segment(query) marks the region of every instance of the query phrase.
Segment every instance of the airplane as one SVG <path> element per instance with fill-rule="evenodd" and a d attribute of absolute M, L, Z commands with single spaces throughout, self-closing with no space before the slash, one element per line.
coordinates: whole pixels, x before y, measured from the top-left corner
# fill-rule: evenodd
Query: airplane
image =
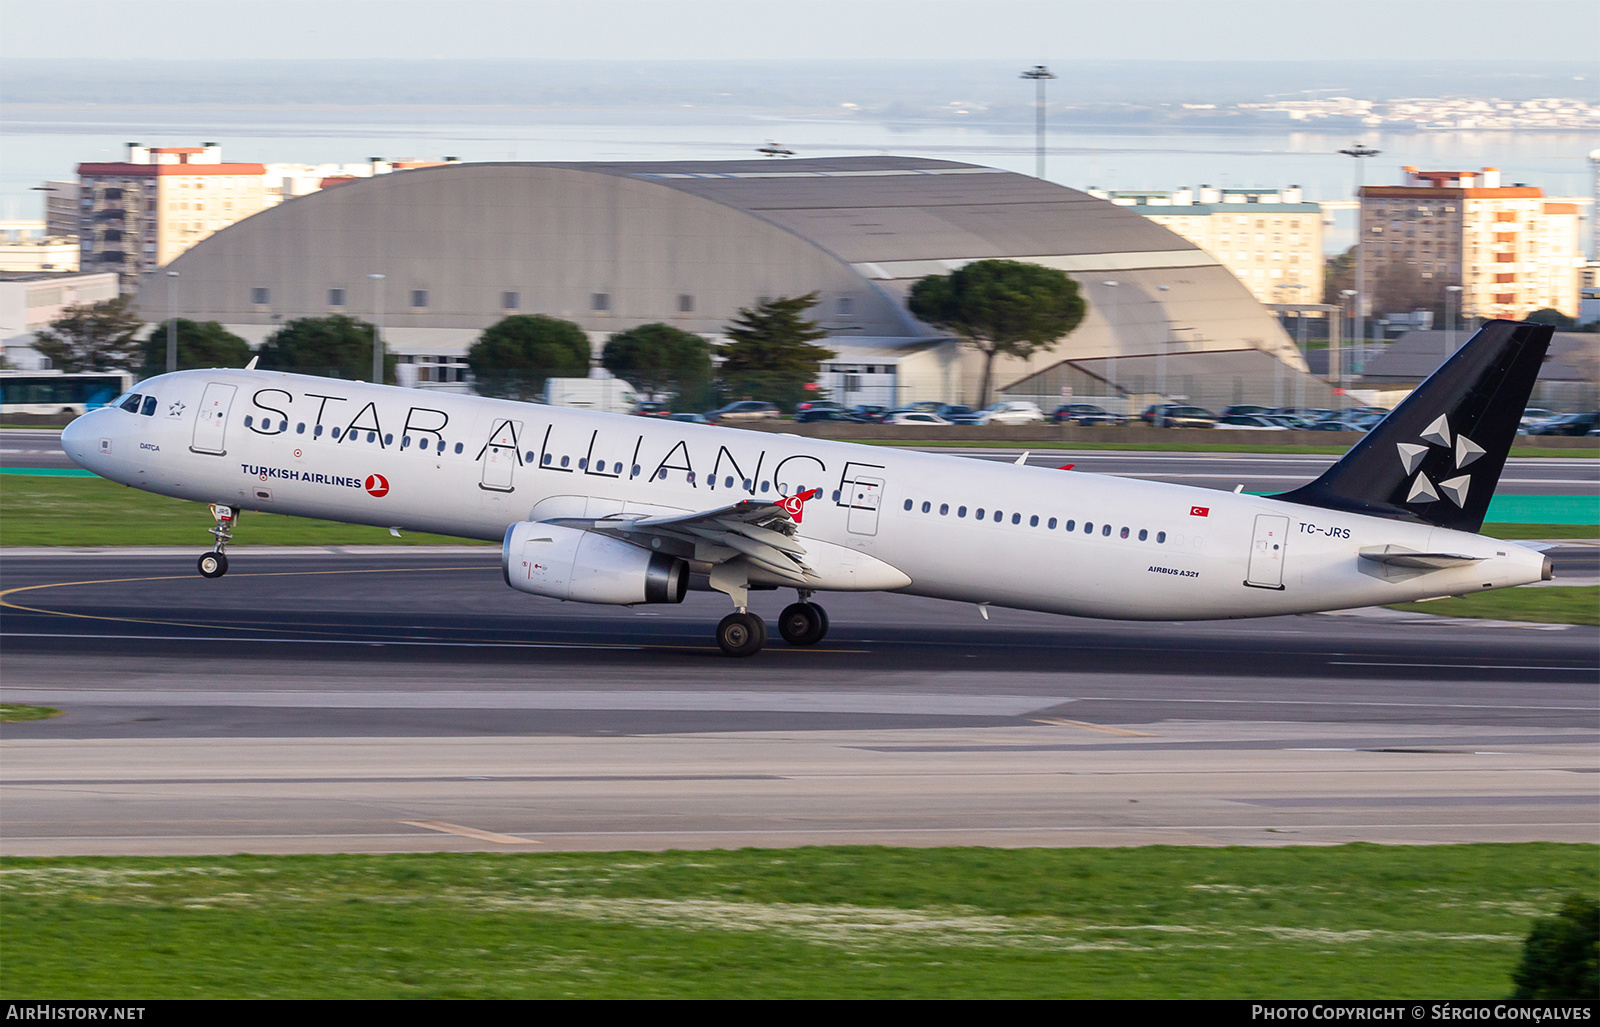
<path fill-rule="evenodd" d="M 823 592 L 889 591 L 976 604 L 986 620 L 989 605 L 1088 617 L 1142 620 L 1221 619 L 1315 612 L 1453 596 L 1551 579 L 1551 563 L 1538 549 L 1478 535 L 1551 336 L 1549 326 L 1497 320 L 1486 325 L 1316 481 L 1277 496 L 1262 496 L 911 451 L 297 375 L 254 368 L 181 371 L 153 377 L 114 403 L 71 421 L 60 438 L 71 460 L 105 478 L 159 494 L 211 504 L 215 544 L 197 560 L 201 576 L 217 579 L 228 571 L 227 547 L 244 511 L 263 511 L 501 542 L 503 577 L 513 590 L 561 600 L 620 605 L 682 602 L 690 585 L 727 594 L 735 608 L 717 627 L 716 642 L 728 656 L 751 656 L 767 643 L 767 624 L 749 608 L 751 591 L 794 588 L 798 598 L 779 615 L 778 632 L 791 646 L 815 645 L 828 634 L 828 615 L 812 597 Z"/>

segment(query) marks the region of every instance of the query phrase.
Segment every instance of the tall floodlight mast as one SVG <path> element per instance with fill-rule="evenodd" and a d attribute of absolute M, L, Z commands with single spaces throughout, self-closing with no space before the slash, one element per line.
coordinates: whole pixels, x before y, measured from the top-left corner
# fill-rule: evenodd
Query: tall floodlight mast
<path fill-rule="evenodd" d="M 1045 82 L 1057 77 L 1043 65 L 1037 65 L 1021 74 L 1020 78 L 1035 80 L 1036 88 L 1036 178 L 1045 179 L 1046 161 L 1045 153 L 1046 145 L 1046 119 Z"/>
<path fill-rule="evenodd" d="M 1355 192 L 1357 203 L 1355 295 L 1352 334 L 1359 360 L 1364 354 L 1365 339 L 1364 318 L 1365 287 L 1364 264 L 1365 245 L 1364 210 L 1361 203 L 1363 184 L 1362 159 L 1377 156 L 1381 151 L 1366 146 L 1356 141 L 1350 148 L 1339 150 L 1340 154 L 1352 157 L 1356 162 L 1356 185 Z"/>

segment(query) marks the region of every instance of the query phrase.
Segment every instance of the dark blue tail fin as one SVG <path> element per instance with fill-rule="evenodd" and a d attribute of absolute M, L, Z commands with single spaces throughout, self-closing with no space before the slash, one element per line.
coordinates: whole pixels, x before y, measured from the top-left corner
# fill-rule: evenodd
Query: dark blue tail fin
<path fill-rule="evenodd" d="M 1553 333 L 1552 326 L 1499 320 L 1486 324 L 1343 457 L 1313 483 L 1273 498 L 1306 505 L 1419 522 L 1476 533 L 1482 524 Z"/>

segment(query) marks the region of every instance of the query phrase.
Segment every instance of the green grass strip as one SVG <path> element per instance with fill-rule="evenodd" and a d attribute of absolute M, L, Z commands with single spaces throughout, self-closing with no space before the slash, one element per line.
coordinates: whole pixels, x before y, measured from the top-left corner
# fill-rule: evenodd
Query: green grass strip
<path fill-rule="evenodd" d="M 72 477 L 87 478 L 98 477 L 94 472 L 76 468 L 38 468 L 16 467 L 0 467 L 0 475 L 10 475 L 28 477 Z"/>
<path fill-rule="evenodd" d="M 63 715 L 61 710 L 48 707 L 11 704 L 0 704 L 0 723 L 21 722 L 48 719 Z"/>
<path fill-rule="evenodd" d="M 210 546 L 213 522 L 206 505 L 152 494 L 97 478 L 13 476 L 0 483 L 0 546 L 91 546 L 174 545 L 193 546 L 198 551 Z M 235 530 L 236 545 L 487 544 L 479 541 L 419 533 L 404 533 L 397 540 L 383 528 L 246 511 Z"/>
<path fill-rule="evenodd" d="M 1576 624 L 1593 626 L 1600 625 L 1600 586 L 1576 586 L 1505 589 L 1421 603 L 1394 604 L 1391 609 L 1447 616 L 1486 619 Z"/>
<path fill-rule="evenodd" d="M 0 932 L 6 940 L 3 997 L 65 995 L 81 998 L 1074 998 L 1504 997 L 1533 918 L 1554 912 L 1566 896 L 1600 891 L 1600 854 L 1592 844 L 1416 846 L 1363 845 L 1328 847 L 1041 849 L 827 847 L 699 852 L 0 859 Z"/>

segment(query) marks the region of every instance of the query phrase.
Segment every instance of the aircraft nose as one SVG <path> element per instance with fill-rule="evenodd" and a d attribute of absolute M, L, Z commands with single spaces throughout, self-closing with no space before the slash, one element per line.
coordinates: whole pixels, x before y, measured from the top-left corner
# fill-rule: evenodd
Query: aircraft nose
<path fill-rule="evenodd" d="M 93 428 L 87 423 L 95 415 L 84 414 L 70 422 L 63 428 L 60 437 L 60 443 L 63 450 L 72 461 L 80 466 L 92 470 L 89 461 L 94 450 L 95 440 Z"/>

